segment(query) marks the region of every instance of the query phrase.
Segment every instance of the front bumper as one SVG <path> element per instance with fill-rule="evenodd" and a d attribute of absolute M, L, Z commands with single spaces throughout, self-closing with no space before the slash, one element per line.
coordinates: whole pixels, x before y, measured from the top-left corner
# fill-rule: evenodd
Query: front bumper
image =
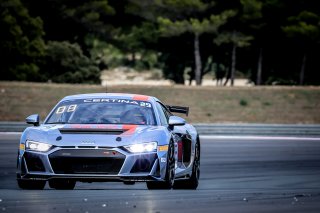
<path fill-rule="evenodd" d="M 124 181 L 161 181 L 164 179 L 166 163 L 161 163 L 159 159 L 166 157 L 166 152 L 155 152 L 149 153 L 133 154 L 121 148 L 97 147 L 56 147 L 46 153 L 37 152 L 26 150 L 28 151 L 20 151 L 18 159 L 18 168 L 17 179 L 31 179 L 46 180 L 60 178 L 69 179 L 73 179 L 77 181 L 87 182 Z"/>

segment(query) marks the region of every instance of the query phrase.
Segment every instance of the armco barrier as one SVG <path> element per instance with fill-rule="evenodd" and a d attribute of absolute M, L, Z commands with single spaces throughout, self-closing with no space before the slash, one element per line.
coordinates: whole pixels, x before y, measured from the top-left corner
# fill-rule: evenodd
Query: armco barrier
<path fill-rule="evenodd" d="M 200 135 L 248 135 L 271 136 L 305 136 L 320 137 L 320 125 L 303 125 L 299 124 L 295 125 L 281 124 L 194 124 Z"/>
<path fill-rule="evenodd" d="M 286 124 L 209 124 L 205 123 L 205 124 L 198 123 L 194 124 L 200 135 L 248 135 L 271 136 L 298 136 L 305 137 L 303 136 L 316 137 L 320 137 L 320 125 Z M 25 128 L 29 126 L 28 124 L 21 122 L 0 122 L 0 132 L 22 132 Z"/>

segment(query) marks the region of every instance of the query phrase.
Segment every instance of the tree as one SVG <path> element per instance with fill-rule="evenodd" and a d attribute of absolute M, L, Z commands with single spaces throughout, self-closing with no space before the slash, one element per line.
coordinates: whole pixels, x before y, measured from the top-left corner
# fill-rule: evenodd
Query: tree
<path fill-rule="evenodd" d="M 226 11 L 218 15 L 211 15 L 209 19 L 205 18 L 201 20 L 195 18 L 191 18 L 188 20 L 176 21 L 172 21 L 167 18 L 158 17 L 158 21 L 160 25 L 160 32 L 165 36 L 178 36 L 184 33 L 188 32 L 193 34 L 194 38 L 194 51 L 195 71 L 195 75 L 196 85 L 201 85 L 202 77 L 202 64 L 200 50 L 199 38 L 202 34 L 207 33 L 217 33 L 219 27 L 225 23 L 229 17 L 234 15 L 234 11 Z"/>
<path fill-rule="evenodd" d="M 144 21 L 139 25 L 135 25 L 131 26 L 128 30 L 123 29 L 115 38 L 115 45 L 121 49 L 125 54 L 131 54 L 131 64 L 134 68 L 137 65 L 136 69 L 140 65 L 135 63 L 137 59 L 136 55 L 138 54 L 140 59 L 139 58 L 139 63 L 143 61 L 143 58 L 148 58 L 148 55 L 154 54 L 154 52 L 150 46 L 154 45 L 158 38 L 157 30 L 156 26 L 152 23 Z M 145 69 L 149 69 L 154 65 L 149 61 L 145 61 L 146 66 Z"/>
<path fill-rule="evenodd" d="M 228 32 L 222 33 L 213 41 L 218 45 L 221 45 L 225 43 L 230 43 L 232 46 L 232 52 L 231 65 L 231 69 L 230 73 L 227 78 L 225 84 L 226 85 L 229 79 L 229 75 L 230 76 L 231 82 L 231 86 L 235 85 L 234 84 L 234 79 L 236 68 L 236 56 L 237 48 L 246 47 L 250 45 L 250 41 L 254 38 L 252 36 L 248 36 L 236 31 L 231 32 L 233 33 Z"/>
<path fill-rule="evenodd" d="M 288 18 L 289 25 L 282 27 L 282 29 L 286 34 L 290 38 L 301 47 L 303 51 L 301 63 L 301 67 L 299 77 L 299 84 L 302 85 L 304 84 L 305 72 L 308 54 L 308 49 L 312 47 L 312 45 L 319 41 L 320 35 L 320 16 L 314 13 L 307 11 L 301 11 L 298 16 L 292 16 Z"/>
<path fill-rule="evenodd" d="M 108 0 L 84 0 L 80 1 L 76 0 L 23 0 L 30 10 L 31 14 L 41 17 L 44 23 L 43 28 L 46 33 L 44 37 L 46 41 L 69 41 L 72 43 L 79 43 L 85 55 L 89 57 L 90 47 L 85 42 L 87 36 L 90 35 L 97 37 L 103 38 L 103 40 L 111 40 L 113 37 L 114 29 L 110 18 L 115 15 L 115 11 L 113 7 L 110 6 Z"/>
<path fill-rule="evenodd" d="M 67 78 L 70 83 L 74 77 L 76 82 L 84 81 L 89 82 L 97 80 L 96 64 L 102 69 L 114 66 L 131 66 L 141 69 L 150 69 L 154 67 L 162 69 L 165 77 L 181 84 L 185 83 L 184 76 L 187 70 L 191 80 L 195 78 L 198 85 L 205 74 L 212 71 L 212 67 L 217 67 L 216 71 L 221 78 L 228 69 L 229 77 L 233 81 L 235 70 L 249 76 L 257 84 L 320 84 L 320 79 L 318 57 L 320 53 L 320 6 L 319 1 L 309 0 L 247 0 L 226 1 L 222 0 L 129 0 L 124 1 L 110 0 L 2 0 L 0 4 L 0 35 L 1 79 L 12 80 L 45 81 L 49 78 L 60 82 Z M 58 67 L 68 74 L 60 73 Z M 84 65 L 78 62 L 83 59 Z M 94 73 L 91 77 L 83 77 Z M 55 79 L 54 74 L 61 77 Z M 228 11 L 232 12 L 225 16 Z"/>
<path fill-rule="evenodd" d="M 1 80 L 41 80 L 41 76 L 39 74 L 39 66 L 41 63 L 44 53 L 45 44 L 42 38 L 44 34 L 42 27 L 42 20 L 38 17 L 31 17 L 28 11 L 20 0 L 2 0 L 0 3 L 0 26 L 1 30 L 0 37 L 0 54 L 1 62 L 0 66 L 1 72 Z"/>
<path fill-rule="evenodd" d="M 251 32 L 253 31 L 255 35 L 255 39 L 260 47 L 258 47 L 259 51 L 258 56 L 257 68 L 256 85 L 261 85 L 262 81 L 262 71 L 263 53 L 263 49 L 261 46 L 263 42 L 260 41 L 263 37 L 262 29 L 265 25 L 262 18 L 263 17 L 262 12 L 263 4 L 261 1 L 255 0 L 240 0 L 243 10 L 242 8 L 242 13 L 241 22 L 245 23 L 251 30 Z M 253 41 L 253 36 L 252 39 Z"/>

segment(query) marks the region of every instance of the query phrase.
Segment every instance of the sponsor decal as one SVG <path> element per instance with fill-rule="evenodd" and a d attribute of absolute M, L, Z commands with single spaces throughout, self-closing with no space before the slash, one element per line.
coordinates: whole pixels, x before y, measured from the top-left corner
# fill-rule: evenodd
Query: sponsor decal
<path fill-rule="evenodd" d="M 88 99 L 84 99 L 83 102 L 86 103 L 122 103 L 140 106 L 140 107 L 144 107 L 151 108 L 151 103 L 147 102 L 149 98 L 147 97 L 149 96 L 137 96 L 137 98 L 133 100 L 123 99 L 114 99 L 104 98 Z M 77 104 L 74 104 L 70 105 L 64 105 L 57 108 L 55 112 L 57 114 L 62 114 L 66 112 L 74 112 L 77 108 Z"/>
<path fill-rule="evenodd" d="M 158 146 L 158 151 L 168 151 L 168 145 L 164 145 L 162 146 Z"/>
<path fill-rule="evenodd" d="M 83 102 L 86 103 L 123 103 L 135 105 L 138 105 L 142 107 L 147 107 L 151 108 L 151 103 L 147 102 L 146 101 L 150 98 L 140 98 L 131 100 L 125 99 L 118 99 L 102 98 L 98 98 L 96 99 L 84 99 Z M 147 95 L 146 97 L 148 97 Z"/>
<path fill-rule="evenodd" d="M 103 154 L 107 156 L 116 156 L 118 153 L 115 151 L 104 151 Z"/>
<path fill-rule="evenodd" d="M 161 163 L 165 163 L 166 162 L 166 158 L 162 158 L 160 159 Z"/>
<path fill-rule="evenodd" d="M 149 100 L 149 96 L 141 95 L 137 95 L 133 96 L 132 100 L 133 98 L 133 100 L 144 101 L 148 101 Z"/>
<path fill-rule="evenodd" d="M 20 150 L 25 150 L 25 144 L 20 144 L 19 148 L 20 146 Z"/>

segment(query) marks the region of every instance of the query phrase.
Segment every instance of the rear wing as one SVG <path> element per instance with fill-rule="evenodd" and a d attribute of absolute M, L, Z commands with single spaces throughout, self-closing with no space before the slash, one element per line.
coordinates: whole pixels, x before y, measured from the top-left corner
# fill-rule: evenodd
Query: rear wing
<path fill-rule="evenodd" d="M 174 106 L 166 105 L 166 106 L 169 110 L 170 112 L 177 113 L 181 113 L 186 115 L 187 117 L 189 113 L 189 107 L 178 106 Z"/>

